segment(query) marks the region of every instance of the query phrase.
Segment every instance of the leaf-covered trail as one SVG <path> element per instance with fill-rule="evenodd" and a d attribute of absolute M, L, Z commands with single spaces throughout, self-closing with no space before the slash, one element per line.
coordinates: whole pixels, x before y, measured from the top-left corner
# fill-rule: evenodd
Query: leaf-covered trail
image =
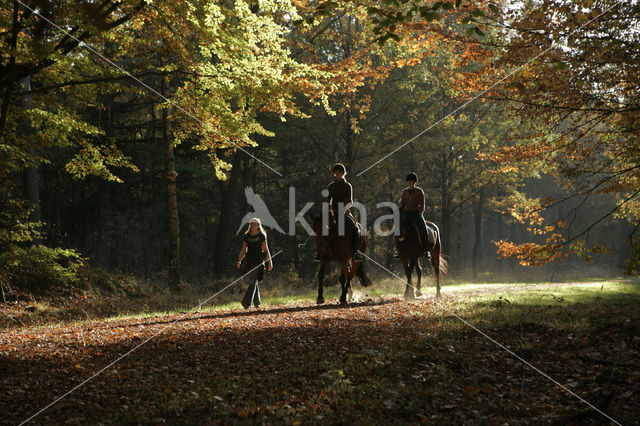
<path fill-rule="evenodd" d="M 261 310 L 235 311 L 144 318 L 9 331 L 0 337 L 1 413 L 0 422 L 16 425 L 154 334 L 152 339 L 34 419 L 34 424 L 139 423 L 161 424 L 178 422 L 189 424 L 244 422 L 294 423 L 333 422 L 379 423 L 388 421 L 449 423 L 461 421 L 551 421 L 559 410 L 581 410 L 584 405 L 532 371 L 525 375 L 525 394 L 520 395 L 523 379 L 519 363 L 473 331 L 453 322 L 449 314 L 456 299 L 424 299 L 409 303 L 387 296 L 341 308 L 334 304 L 317 306 L 310 301 L 286 306 L 271 306 Z M 564 383 L 582 376 L 580 367 L 567 368 L 573 357 L 561 335 L 544 340 L 553 330 L 528 330 L 535 348 L 547 354 L 531 361 Z M 576 382 L 576 390 L 596 398 L 598 389 Z M 490 330 L 496 339 L 509 342 L 508 330 Z M 628 405 L 619 402 L 620 413 Z"/>

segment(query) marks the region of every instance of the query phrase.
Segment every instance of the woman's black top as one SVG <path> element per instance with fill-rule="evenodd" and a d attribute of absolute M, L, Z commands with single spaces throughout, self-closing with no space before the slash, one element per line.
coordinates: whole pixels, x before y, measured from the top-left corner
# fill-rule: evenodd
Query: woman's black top
<path fill-rule="evenodd" d="M 254 267 L 263 261 L 265 257 L 265 253 L 262 251 L 262 247 L 263 243 L 266 239 L 265 235 L 261 233 L 255 235 L 251 235 L 248 233 L 246 233 L 243 239 L 247 245 L 246 257 L 247 263 L 248 268 L 250 269 Z"/>

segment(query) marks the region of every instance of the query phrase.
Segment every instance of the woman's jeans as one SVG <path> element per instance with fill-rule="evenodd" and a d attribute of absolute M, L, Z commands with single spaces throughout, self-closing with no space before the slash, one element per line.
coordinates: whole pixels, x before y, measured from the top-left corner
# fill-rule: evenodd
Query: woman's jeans
<path fill-rule="evenodd" d="M 261 271 L 262 267 L 259 267 L 249 273 L 245 278 L 249 283 L 249 285 L 242 300 L 242 305 L 246 307 L 250 306 L 252 303 L 255 307 L 259 307 L 261 303 L 258 280 L 260 276 Z"/>

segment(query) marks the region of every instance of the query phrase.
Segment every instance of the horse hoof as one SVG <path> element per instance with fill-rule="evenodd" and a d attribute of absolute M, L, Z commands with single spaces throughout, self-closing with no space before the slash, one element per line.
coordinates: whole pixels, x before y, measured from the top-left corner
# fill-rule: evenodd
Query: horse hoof
<path fill-rule="evenodd" d="M 415 295 L 413 291 L 407 291 L 409 292 L 405 292 L 404 298 L 406 299 L 404 300 L 411 300 L 415 299 Z"/>
<path fill-rule="evenodd" d="M 422 297 L 424 294 L 419 290 L 417 291 L 416 292 L 416 297 Z"/>
<path fill-rule="evenodd" d="M 323 304 L 325 303 L 325 299 L 322 297 L 318 297 L 316 303 L 319 304 Z"/>
<path fill-rule="evenodd" d="M 436 294 L 436 298 L 440 299 L 441 297 L 441 296 L 440 292 L 437 292 Z"/>
<path fill-rule="evenodd" d="M 340 306 L 347 307 L 349 306 L 349 303 L 345 300 L 340 300 L 339 302 Z"/>

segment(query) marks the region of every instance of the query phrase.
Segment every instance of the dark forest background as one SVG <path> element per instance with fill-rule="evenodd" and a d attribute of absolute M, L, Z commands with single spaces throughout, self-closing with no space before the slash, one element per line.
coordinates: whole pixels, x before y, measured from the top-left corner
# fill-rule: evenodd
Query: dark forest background
<path fill-rule="evenodd" d="M 2 2 L 2 193 L 1 244 L 3 285 L 47 285 L 41 273 L 36 284 L 24 277 L 43 267 L 59 272 L 78 264 L 112 273 L 128 274 L 176 286 L 180 282 L 199 285 L 236 274 L 234 265 L 242 240 L 236 233 L 242 217 L 251 210 L 243 193 L 248 186 L 263 199 L 283 230 L 289 230 L 289 188 L 296 188 L 296 211 L 313 201 L 317 213 L 335 161 L 345 163 L 355 198 L 369 209 L 369 255 L 394 268 L 392 238 L 371 233 L 375 218 L 388 212 L 375 204 L 398 199 L 407 173 L 414 170 L 426 195 L 425 218 L 439 224 L 452 280 L 486 280 L 567 279 L 634 272 L 636 213 L 637 125 L 628 120 L 638 97 L 633 90 L 637 64 L 630 52 L 637 46 L 635 3 L 611 9 L 610 2 L 588 2 L 577 15 L 566 1 L 544 6 L 566 15 L 574 30 L 605 9 L 611 10 L 597 28 L 589 27 L 567 37 L 569 49 L 557 49 L 509 77 L 505 84 L 464 105 L 475 95 L 547 46 L 543 38 L 561 31 L 541 17 L 542 6 L 532 2 L 516 10 L 501 2 L 383 2 L 376 4 L 304 2 L 283 10 L 252 1 L 216 6 L 222 18 L 214 23 L 203 20 L 211 2 L 172 2 L 30 3 L 42 16 L 18 2 Z M 293 237 L 268 228 L 271 251 L 285 250 L 275 262 L 275 273 L 313 285 L 317 265 L 311 262 L 315 247 L 299 224 Z M 91 47 L 137 77 L 131 79 L 79 44 L 79 40 L 91 41 Z M 611 67 L 585 73 L 583 66 L 605 52 Z M 383 156 L 430 127 L 425 133 L 374 167 L 357 176 Z M 543 222 L 528 222 L 532 212 L 557 228 L 536 232 Z M 568 250 L 563 263 L 549 262 L 555 252 Z M 255 156 L 281 173 L 281 177 L 251 156 Z M 75 40 L 52 23 L 71 29 Z M 504 250 L 505 241 L 518 245 Z M 619 80 L 610 78 L 617 67 Z"/>

